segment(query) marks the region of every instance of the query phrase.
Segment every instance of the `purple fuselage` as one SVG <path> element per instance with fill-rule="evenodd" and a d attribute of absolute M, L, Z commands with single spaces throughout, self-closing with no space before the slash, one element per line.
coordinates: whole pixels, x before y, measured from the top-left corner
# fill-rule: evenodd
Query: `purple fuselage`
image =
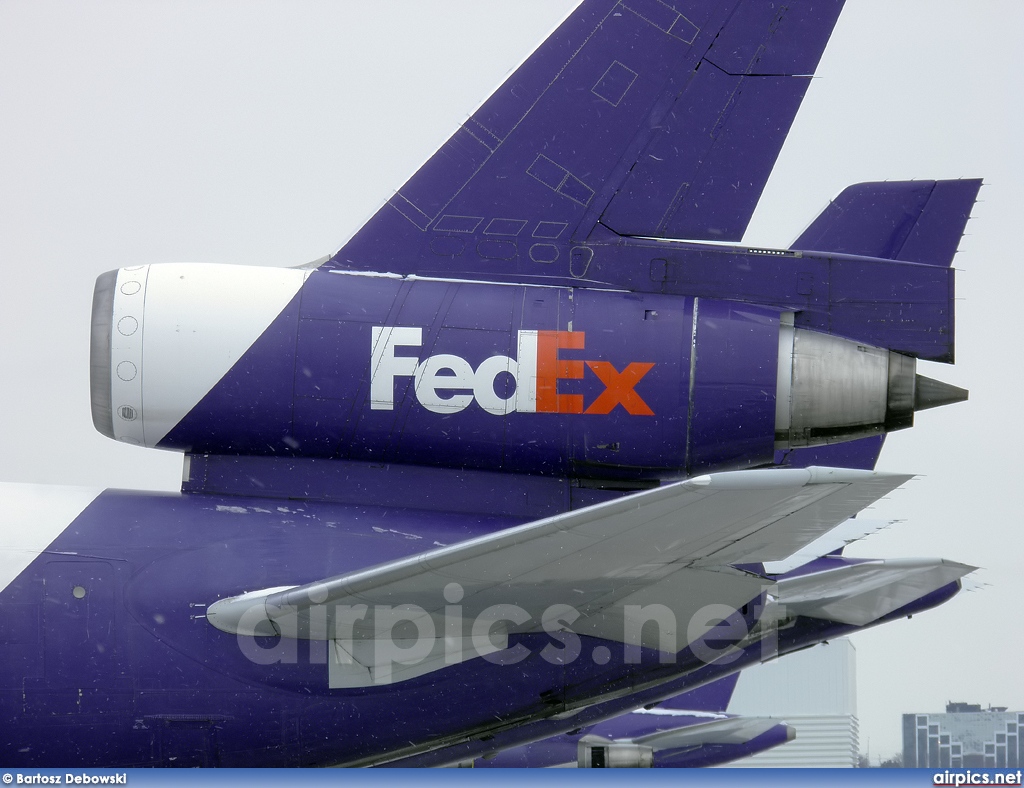
<path fill-rule="evenodd" d="M 513 638 L 531 651 L 526 661 L 503 667 L 478 658 L 406 682 L 355 690 L 328 689 L 327 643 L 268 639 L 248 642 L 216 630 L 204 620 L 205 606 L 221 597 L 250 589 L 303 582 L 416 553 L 435 543 L 452 543 L 519 522 L 524 518 L 229 496 L 151 494 L 108 491 L 95 500 L 0 596 L 4 628 L 0 646 L 0 752 L 11 767 L 39 765 L 297 765 L 354 764 L 390 758 L 407 765 L 450 763 L 567 731 L 708 682 L 763 658 L 764 645 L 756 642 L 726 664 L 703 663 L 686 650 L 666 665 L 655 651 L 644 651 L 640 663 L 626 664 L 621 644 L 581 637 L 576 659 L 541 659 L 544 646 L 564 647 L 545 634 Z M 782 653 L 855 628 L 799 618 L 777 636 Z M 936 604 L 956 592 L 955 584 L 889 616 L 885 620 Z M 608 697 L 565 720 L 553 717 L 571 703 Z M 611 659 L 600 665 L 591 655 L 604 645 Z"/>
<path fill-rule="evenodd" d="M 245 454 L 329 458 L 618 480 L 680 478 L 689 474 L 771 463 L 774 447 L 780 309 L 726 301 L 576 288 L 426 281 L 315 272 L 284 311 L 229 372 L 159 443 L 162 447 L 202 454 Z"/>

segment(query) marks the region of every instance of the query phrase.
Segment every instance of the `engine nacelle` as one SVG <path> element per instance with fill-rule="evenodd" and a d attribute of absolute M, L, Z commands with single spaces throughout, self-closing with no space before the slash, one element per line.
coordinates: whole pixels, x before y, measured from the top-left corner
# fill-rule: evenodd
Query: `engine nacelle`
<path fill-rule="evenodd" d="M 302 270 L 203 264 L 168 264 L 126 268 L 106 273 L 98 277 L 93 298 L 91 349 L 91 387 L 93 424 L 102 434 L 132 445 L 161 446 L 161 440 L 204 398 L 272 323 L 298 291 L 309 272 Z M 252 394 L 258 398 L 261 382 L 252 380 Z"/>
<path fill-rule="evenodd" d="M 776 448 L 830 443 L 910 425 L 915 404 L 914 360 L 837 337 L 793 328 L 776 309 L 709 299 L 589 289 L 495 284 L 360 274 L 201 264 L 167 264 L 124 269 L 100 276 L 93 299 L 92 408 L 96 429 L 122 442 L 198 453 L 276 455 L 424 464 L 619 480 L 663 478 L 771 463 Z"/>
<path fill-rule="evenodd" d="M 584 737 L 579 741 L 577 757 L 577 768 L 651 768 L 654 764 L 653 748 L 637 744 L 605 741 L 596 737 Z"/>
<path fill-rule="evenodd" d="M 842 442 L 913 426 L 914 412 L 967 399 L 967 391 L 916 374 L 916 359 L 844 338 L 796 328 L 784 317 L 779 334 L 779 363 L 776 399 L 776 447 L 781 449 L 800 448 Z"/>

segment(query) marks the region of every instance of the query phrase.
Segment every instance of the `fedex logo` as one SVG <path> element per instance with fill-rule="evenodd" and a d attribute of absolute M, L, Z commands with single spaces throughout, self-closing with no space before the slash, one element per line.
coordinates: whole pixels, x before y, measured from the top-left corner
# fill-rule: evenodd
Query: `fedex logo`
<path fill-rule="evenodd" d="M 610 414 L 618 405 L 631 415 L 654 415 L 651 409 L 635 390 L 636 385 L 654 367 L 653 363 L 632 362 L 619 372 L 610 362 L 559 359 L 559 350 L 582 350 L 585 346 L 585 332 L 559 331 L 517 331 L 517 358 L 500 355 L 488 357 L 475 369 L 463 358 L 450 354 L 437 354 L 422 360 L 413 355 L 396 355 L 397 348 L 417 348 L 422 346 L 422 327 L 373 327 L 371 357 L 371 410 L 393 410 L 395 378 L 413 377 L 416 400 L 428 411 L 445 414 L 459 413 L 474 402 L 487 413 L 500 416 L 515 412 L 528 413 Z M 587 367 L 605 386 L 604 391 L 587 405 L 582 394 L 559 393 L 559 380 L 583 379 Z M 496 393 L 495 386 L 500 375 L 510 375 L 515 382 L 514 390 L 507 398 Z"/>

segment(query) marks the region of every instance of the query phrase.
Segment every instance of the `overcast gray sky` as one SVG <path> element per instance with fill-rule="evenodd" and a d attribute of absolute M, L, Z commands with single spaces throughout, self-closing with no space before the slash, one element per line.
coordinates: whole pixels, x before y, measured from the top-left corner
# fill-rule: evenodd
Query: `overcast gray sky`
<path fill-rule="evenodd" d="M 105 270 L 142 263 L 200 261 L 294 266 L 335 250 L 575 4 L 572 0 L 185 1 L 88 3 L 6 0 L 0 4 L 0 264 L 3 276 L 0 480 L 177 489 L 181 456 L 116 444 L 93 431 L 89 414 L 88 369 L 89 310 L 93 281 Z M 884 756 L 900 749 L 899 713 L 941 710 L 948 699 L 1024 708 L 1021 548 L 1018 467 L 1021 452 L 1019 302 L 1024 277 L 1019 249 L 1024 163 L 1020 153 L 1024 88 L 1018 55 L 1024 34 L 1024 3 L 938 0 L 849 0 L 746 238 L 756 245 L 786 246 L 843 186 L 864 180 L 984 177 L 986 181 L 958 257 L 958 364 L 925 366 L 924 373 L 971 389 L 970 403 L 920 414 L 916 428 L 890 437 L 880 468 L 923 474 L 873 512 L 907 521 L 855 548 L 858 555 L 946 557 L 986 567 L 978 576 L 990 586 L 961 596 L 940 609 L 857 636 L 862 747 Z"/>

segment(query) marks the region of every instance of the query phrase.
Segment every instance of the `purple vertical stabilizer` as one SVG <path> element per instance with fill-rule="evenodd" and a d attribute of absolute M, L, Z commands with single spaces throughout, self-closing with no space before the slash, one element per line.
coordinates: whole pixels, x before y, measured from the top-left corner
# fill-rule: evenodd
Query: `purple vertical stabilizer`
<path fill-rule="evenodd" d="M 742 236 L 843 5 L 842 0 L 814 3 L 711 2 L 586 0 L 410 179 L 325 267 L 415 273 L 500 271 L 534 267 L 548 275 L 585 272 L 590 252 L 573 250 L 600 222 L 620 234 L 736 241 Z"/>

